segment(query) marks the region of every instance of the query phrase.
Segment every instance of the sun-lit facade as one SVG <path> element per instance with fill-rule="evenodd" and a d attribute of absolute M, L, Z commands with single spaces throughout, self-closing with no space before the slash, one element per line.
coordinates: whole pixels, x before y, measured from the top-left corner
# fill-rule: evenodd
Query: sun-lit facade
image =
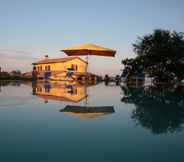
<path fill-rule="evenodd" d="M 68 57 L 55 59 L 51 59 L 47 57 L 46 58 L 37 62 L 33 63 L 34 67 L 38 74 L 38 77 L 43 78 L 44 78 L 46 73 L 49 73 L 49 78 L 57 80 L 66 80 L 67 73 L 70 71 L 72 71 L 75 78 L 75 75 L 78 75 L 85 74 L 87 69 L 87 62 L 82 59 L 79 57 Z"/>

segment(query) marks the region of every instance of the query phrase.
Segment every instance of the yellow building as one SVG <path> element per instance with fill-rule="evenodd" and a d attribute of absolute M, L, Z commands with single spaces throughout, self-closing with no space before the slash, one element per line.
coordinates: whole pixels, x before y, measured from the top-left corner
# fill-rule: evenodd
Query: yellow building
<path fill-rule="evenodd" d="M 45 58 L 37 62 L 33 63 L 34 67 L 34 68 L 37 72 L 39 78 L 51 79 L 56 80 L 68 80 L 69 78 L 73 79 L 77 77 L 77 76 L 84 75 L 86 72 L 88 63 L 79 57 L 68 57 L 55 59 L 51 59 L 46 56 Z M 72 74 L 71 76 L 69 75 Z"/>

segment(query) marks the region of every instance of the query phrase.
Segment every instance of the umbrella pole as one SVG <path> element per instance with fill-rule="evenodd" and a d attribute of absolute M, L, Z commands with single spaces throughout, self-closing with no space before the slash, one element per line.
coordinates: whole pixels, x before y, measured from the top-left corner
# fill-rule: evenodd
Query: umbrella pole
<path fill-rule="evenodd" d="M 88 70 L 89 66 L 88 68 L 89 64 L 88 66 L 89 62 L 89 56 L 87 54 L 86 59 L 87 64 L 86 69 L 86 95 L 87 93 L 86 102 L 85 104 L 87 105 L 88 103 L 88 95 L 89 91 L 87 89 L 88 79 L 89 81 L 88 74 Z"/>
<path fill-rule="evenodd" d="M 87 74 L 88 70 L 89 58 L 87 54 L 86 59 L 87 64 L 86 68 L 86 72 Z"/>
<path fill-rule="evenodd" d="M 89 79 L 88 76 L 89 64 L 88 66 L 89 62 L 89 56 L 87 54 L 86 59 L 87 64 L 86 69 L 86 79 L 88 80 Z"/>

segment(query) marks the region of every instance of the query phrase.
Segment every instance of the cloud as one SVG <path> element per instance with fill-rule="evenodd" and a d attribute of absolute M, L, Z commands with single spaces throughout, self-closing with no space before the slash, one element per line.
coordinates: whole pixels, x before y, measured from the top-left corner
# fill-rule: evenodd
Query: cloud
<path fill-rule="evenodd" d="M 4 71 L 18 70 L 18 69 L 24 72 L 25 71 L 30 71 L 32 69 L 32 65 L 30 64 L 36 60 L 30 52 L 18 50 L 2 49 L 0 49 L 0 65 Z"/>

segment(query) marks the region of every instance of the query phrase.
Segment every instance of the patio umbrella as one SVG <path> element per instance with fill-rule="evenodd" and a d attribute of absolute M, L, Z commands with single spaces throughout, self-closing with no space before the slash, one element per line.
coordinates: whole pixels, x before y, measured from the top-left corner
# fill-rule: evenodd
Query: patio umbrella
<path fill-rule="evenodd" d="M 103 47 L 93 44 L 84 44 L 76 46 L 70 48 L 66 48 L 60 51 L 63 51 L 65 53 L 69 56 L 87 56 L 87 63 L 88 63 L 86 67 L 86 72 L 87 74 L 89 64 L 88 61 L 88 56 L 94 55 L 98 56 L 115 57 L 116 52 L 115 50 Z M 86 104 L 87 102 L 87 97 L 86 99 Z"/>
<path fill-rule="evenodd" d="M 82 56 L 86 55 L 86 56 L 90 55 L 105 56 L 110 57 L 114 57 L 116 52 L 117 51 L 107 48 L 103 48 L 105 47 L 98 46 L 94 44 L 85 44 L 77 46 L 69 48 L 67 48 L 60 51 L 66 52 L 65 53 L 69 56 Z"/>
<path fill-rule="evenodd" d="M 62 50 L 60 51 L 62 51 L 68 55 L 69 56 L 87 56 L 87 63 L 88 61 L 88 56 L 92 55 L 101 56 L 111 57 L 115 57 L 116 51 L 112 49 L 106 48 L 93 44 L 81 44 L 83 45 L 75 46 L 70 48 L 66 48 Z"/>

